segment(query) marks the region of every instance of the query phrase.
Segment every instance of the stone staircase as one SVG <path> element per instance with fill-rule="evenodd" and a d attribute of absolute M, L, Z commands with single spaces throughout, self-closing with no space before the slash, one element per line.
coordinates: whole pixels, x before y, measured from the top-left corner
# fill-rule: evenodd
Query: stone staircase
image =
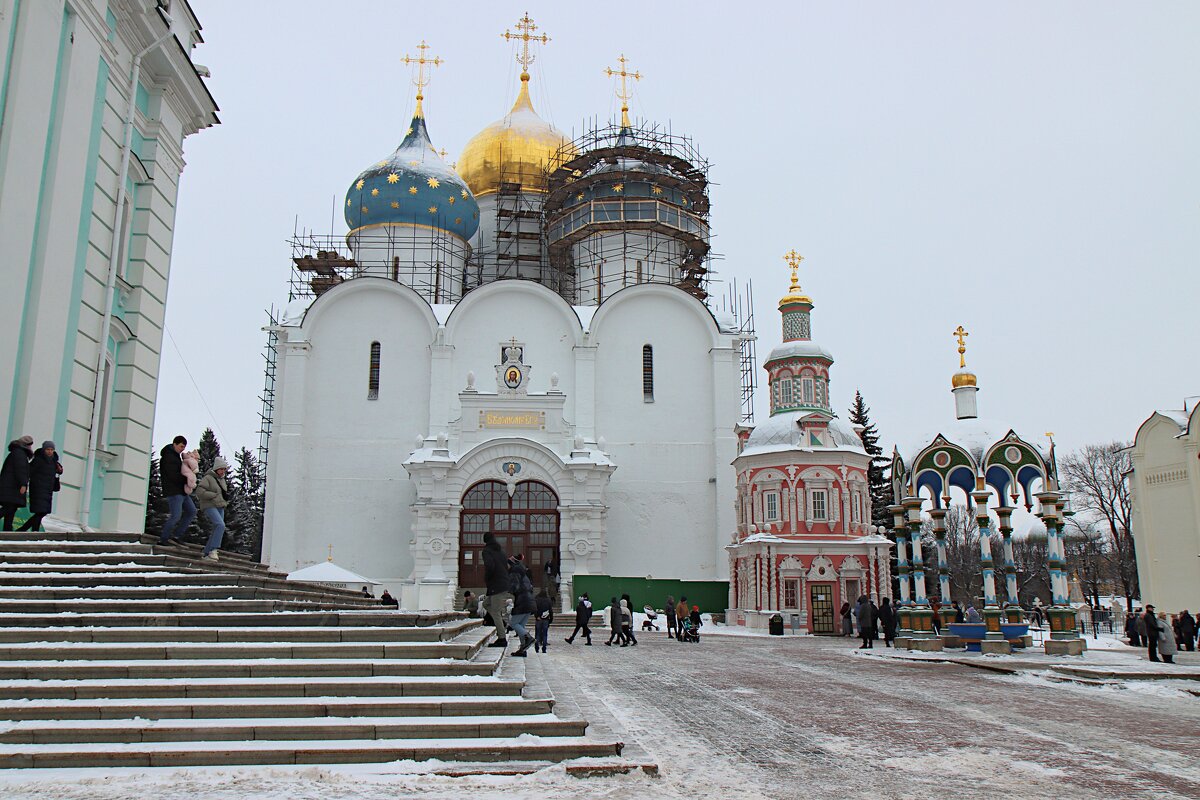
<path fill-rule="evenodd" d="M 526 685 L 524 660 L 503 658 L 499 648 L 486 648 L 492 632 L 458 613 L 396 611 L 352 591 L 292 582 L 245 557 L 223 553 L 219 562 L 199 560 L 200 548 L 185 544 L 162 549 L 137 534 L 66 533 L 48 534 L 0 533 L 0 768 L 124 767 L 359 763 L 433 759 L 470 764 L 538 765 L 578 757 L 606 757 L 620 769 L 621 742 L 587 735 L 585 719 L 556 716 L 550 691 Z"/>

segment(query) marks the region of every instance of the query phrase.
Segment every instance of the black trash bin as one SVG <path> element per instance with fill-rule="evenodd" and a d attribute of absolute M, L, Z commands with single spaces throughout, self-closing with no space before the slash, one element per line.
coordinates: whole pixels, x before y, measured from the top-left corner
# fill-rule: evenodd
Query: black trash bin
<path fill-rule="evenodd" d="M 783 636 L 784 631 L 783 616 L 777 613 L 772 615 L 769 621 L 769 635 Z"/>

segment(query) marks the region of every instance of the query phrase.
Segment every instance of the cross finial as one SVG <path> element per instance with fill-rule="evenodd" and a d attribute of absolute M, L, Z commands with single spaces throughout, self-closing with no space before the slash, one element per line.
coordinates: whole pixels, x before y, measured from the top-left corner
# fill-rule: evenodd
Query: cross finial
<path fill-rule="evenodd" d="M 431 76 L 426 74 L 426 65 L 433 67 L 439 66 L 445 61 L 438 56 L 430 57 L 425 52 L 430 48 L 423 39 L 417 47 L 419 55 L 415 57 L 406 54 L 402 59 L 403 63 L 409 66 L 416 64 L 418 68 L 414 84 L 417 88 L 417 115 L 422 113 L 423 88 L 428 84 Z"/>
<path fill-rule="evenodd" d="M 957 338 L 958 346 L 958 352 L 960 356 L 960 369 L 965 368 L 965 354 L 966 350 L 965 339 L 970 334 L 960 324 L 952 334 Z"/>
<path fill-rule="evenodd" d="M 620 87 L 616 92 L 617 97 L 622 101 L 622 118 L 621 123 L 623 127 L 630 127 L 630 122 L 628 114 L 628 102 L 632 95 L 632 91 L 629 87 L 628 80 L 638 81 L 642 77 L 638 71 L 631 72 L 627 70 L 628 63 L 626 57 L 622 54 L 618 57 L 619 69 L 615 70 L 610 67 L 606 67 L 605 72 L 608 77 L 620 77 Z"/>
<path fill-rule="evenodd" d="M 515 39 L 522 41 L 521 52 L 515 58 L 522 67 L 521 81 L 529 81 L 528 67 L 535 59 L 529 48 L 530 42 L 538 42 L 544 45 L 550 41 L 550 37 L 544 33 L 538 36 L 532 33 L 539 28 L 526 12 L 522 18 L 514 25 L 519 33 L 513 33 L 507 29 L 502 36 L 508 41 Z"/>
<path fill-rule="evenodd" d="M 788 264 L 791 270 L 791 279 L 790 292 L 798 292 L 799 286 L 797 272 L 801 262 L 804 260 L 804 257 L 797 253 L 794 248 L 787 253 L 782 257 Z"/>
<path fill-rule="evenodd" d="M 328 552 L 327 561 L 332 562 L 332 554 L 333 548 L 332 544 L 328 544 Z"/>

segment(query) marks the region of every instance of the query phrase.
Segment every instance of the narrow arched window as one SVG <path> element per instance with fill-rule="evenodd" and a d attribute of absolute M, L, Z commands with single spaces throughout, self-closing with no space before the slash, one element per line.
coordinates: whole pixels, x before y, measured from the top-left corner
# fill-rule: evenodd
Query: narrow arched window
<path fill-rule="evenodd" d="M 369 375 L 368 384 L 368 400 L 377 400 L 379 395 L 379 385 L 381 354 L 381 348 L 380 343 L 376 341 L 371 343 L 370 350 Z"/>
<path fill-rule="evenodd" d="M 643 397 L 645 403 L 654 403 L 653 353 L 652 347 L 648 344 L 643 347 L 642 355 L 643 377 Z"/>

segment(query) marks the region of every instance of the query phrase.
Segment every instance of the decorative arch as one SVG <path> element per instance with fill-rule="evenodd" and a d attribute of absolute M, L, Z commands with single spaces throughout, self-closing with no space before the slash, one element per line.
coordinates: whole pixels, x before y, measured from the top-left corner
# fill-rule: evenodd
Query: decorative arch
<path fill-rule="evenodd" d="M 471 308 L 491 301 L 506 294 L 515 294 L 534 295 L 545 301 L 560 317 L 572 332 L 575 346 L 583 345 L 583 326 L 577 313 L 561 296 L 541 284 L 527 280 L 500 280 L 482 286 L 471 291 L 455 305 L 445 323 L 446 341 L 449 345 L 454 343 L 461 321 L 472 315 Z"/>
<path fill-rule="evenodd" d="M 645 283 L 629 286 L 621 289 L 603 301 L 594 314 L 589 326 L 589 336 L 598 344 L 605 334 L 607 317 L 613 313 L 613 309 L 624 303 L 645 295 L 661 297 L 679 304 L 688 309 L 705 328 L 709 334 L 711 347 L 715 348 L 723 346 L 720 329 L 715 317 L 705 304 L 680 288 L 668 284 Z"/>
<path fill-rule="evenodd" d="M 819 555 L 813 559 L 807 575 L 807 580 L 824 582 L 833 581 L 838 578 L 838 574 L 829 558 L 823 555 Z"/>
<path fill-rule="evenodd" d="M 365 276 L 343 282 L 318 296 L 305 311 L 300 324 L 301 330 L 310 331 L 322 317 L 346 298 L 363 293 L 392 296 L 401 304 L 416 309 L 428 325 L 430 341 L 434 339 L 438 326 L 438 322 L 431 306 L 419 293 L 404 284 L 382 277 Z"/>

